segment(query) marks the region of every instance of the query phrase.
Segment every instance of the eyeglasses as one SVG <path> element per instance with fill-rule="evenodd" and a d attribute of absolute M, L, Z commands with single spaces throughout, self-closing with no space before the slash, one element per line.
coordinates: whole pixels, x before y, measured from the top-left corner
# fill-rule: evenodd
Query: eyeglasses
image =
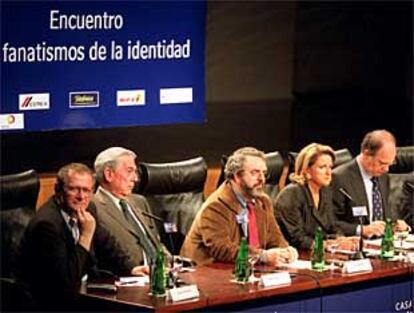
<path fill-rule="evenodd" d="M 64 188 L 68 194 L 75 195 L 79 193 L 82 193 L 87 195 L 91 195 L 93 192 L 93 190 L 85 187 L 66 186 Z"/>

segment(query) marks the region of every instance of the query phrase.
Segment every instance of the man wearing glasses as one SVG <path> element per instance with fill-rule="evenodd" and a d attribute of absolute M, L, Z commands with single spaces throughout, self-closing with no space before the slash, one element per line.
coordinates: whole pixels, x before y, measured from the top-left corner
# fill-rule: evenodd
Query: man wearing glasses
<path fill-rule="evenodd" d="M 343 230 L 346 235 L 362 235 L 368 238 L 375 236 L 381 236 L 384 234 L 385 224 L 384 219 L 392 217 L 390 208 L 388 206 L 389 184 L 389 178 L 387 172 L 394 161 L 396 156 L 396 141 L 394 135 L 386 130 L 375 130 L 366 134 L 361 144 L 360 154 L 353 160 L 334 169 L 333 174 L 333 191 L 334 209 L 338 220 L 338 224 Z M 353 216 L 352 207 L 365 207 L 367 212 L 367 216 L 363 217 L 363 225 L 361 230 L 358 218 Z M 395 231 L 404 231 L 408 229 L 408 225 L 402 220 L 396 220 L 395 227 Z"/>
<path fill-rule="evenodd" d="M 95 181 L 92 171 L 85 165 L 78 163 L 71 163 L 61 168 L 58 172 L 55 193 L 37 212 L 35 216 L 30 222 L 22 239 L 17 267 L 17 277 L 27 284 L 40 310 L 51 310 L 55 311 L 66 310 L 70 311 L 76 307 L 76 295 L 80 286 L 82 278 L 86 275 L 97 277 L 97 273 L 103 273 L 97 268 L 108 270 L 119 275 L 142 275 L 142 268 L 136 266 L 129 257 L 123 252 L 115 239 L 96 222 L 96 208 L 90 201 L 93 193 Z"/>
<path fill-rule="evenodd" d="M 274 265 L 292 262 L 297 258 L 297 251 L 287 243 L 276 223 L 270 198 L 264 192 L 265 177 L 267 170 L 264 153 L 254 148 L 244 147 L 234 152 L 229 158 L 225 167 L 226 180 L 205 202 L 196 217 L 181 249 L 181 255 L 190 258 L 198 264 L 205 264 L 213 262 L 234 262 L 238 253 L 240 242 L 242 237 L 248 238 L 250 252 L 259 254 L 261 262 Z"/>

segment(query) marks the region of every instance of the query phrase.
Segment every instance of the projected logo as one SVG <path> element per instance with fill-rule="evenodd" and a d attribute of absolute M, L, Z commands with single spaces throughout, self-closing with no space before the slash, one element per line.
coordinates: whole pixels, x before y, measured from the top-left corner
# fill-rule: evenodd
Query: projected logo
<path fill-rule="evenodd" d="M 118 90 L 117 93 L 117 106 L 130 106 L 145 105 L 146 100 L 145 99 L 145 90 L 141 89 L 137 89 L 139 90 Z"/>
<path fill-rule="evenodd" d="M 24 114 L 22 113 L 17 113 L 15 114 L 0 114 L 0 129 L 23 129 L 24 127 Z"/>
<path fill-rule="evenodd" d="M 81 92 L 70 92 L 69 95 L 69 107 L 72 108 L 84 108 L 95 107 L 99 107 L 99 92 L 95 91 L 85 91 Z"/>
<path fill-rule="evenodd" d="M 49 110 L 50 106 L 50 94 L 48 93 L 35 93 L 33 94 L 19 94 L 19 110 Z"/>

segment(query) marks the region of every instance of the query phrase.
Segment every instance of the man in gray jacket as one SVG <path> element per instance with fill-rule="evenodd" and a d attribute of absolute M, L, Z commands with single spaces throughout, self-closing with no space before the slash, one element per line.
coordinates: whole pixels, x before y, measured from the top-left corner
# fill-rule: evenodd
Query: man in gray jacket
<path fill-rule="evenodd" d="M 120 147 L 112 147 L 100 152 L 95 161 L 94 166 L 96 174 L 96 178 L 99 186 L 94 196 L 93 201 L 96 205 L 98 218 L 102 226 L 106 228 L 113 236 L 117 238 L 123 250 L 132 258 L 135 263 L 144 266 L 148 266 L 155 257 L 157 248 L 161 247 L 166 250 L 160 242 L 155 222 L 145 214 L 150 212 L 149 204 L 143 196 L 132 193 L 134 186 L 139 180 L 136 162 L 136 155 L 133 151 Z"/>

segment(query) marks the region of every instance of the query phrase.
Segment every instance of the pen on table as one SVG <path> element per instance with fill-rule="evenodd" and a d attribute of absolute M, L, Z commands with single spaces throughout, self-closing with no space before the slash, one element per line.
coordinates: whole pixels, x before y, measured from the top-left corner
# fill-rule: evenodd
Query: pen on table
<path fill-rule="evenodd" d="M 133 285 L 139 283 L 139 281 L 137 280 L 133 281 L 119 282 L 118 284 L 121 286 Z"/>

